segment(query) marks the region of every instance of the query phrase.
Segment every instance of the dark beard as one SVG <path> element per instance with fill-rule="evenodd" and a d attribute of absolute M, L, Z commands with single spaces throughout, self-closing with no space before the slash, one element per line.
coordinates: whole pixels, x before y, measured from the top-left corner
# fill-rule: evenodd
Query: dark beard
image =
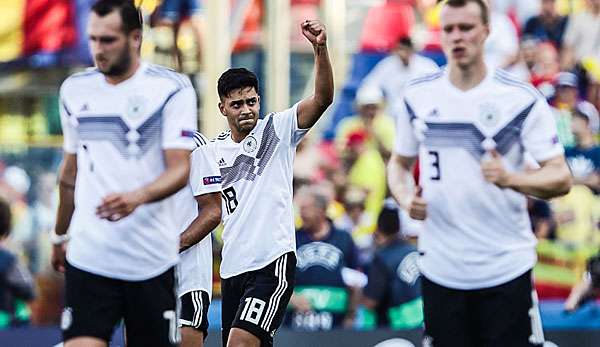
<path fill-rule="evenodd" d="M 113 77 L 116 76 L 120 76 L 126 73 L 129 69 L 131 65 L 131 57 L 129 53 L 129 45 L 128 43 L 121 53 L 117 61 L 105 71 L 101 71 L 104 75 Z"/>

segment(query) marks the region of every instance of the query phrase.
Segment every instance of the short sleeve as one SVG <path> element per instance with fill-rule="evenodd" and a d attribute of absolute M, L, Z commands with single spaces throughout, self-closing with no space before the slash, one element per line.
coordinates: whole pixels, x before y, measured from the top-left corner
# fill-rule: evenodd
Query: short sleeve
<path fill-rule="evenodd" d="M 367 273 L 368 281 L 367 285 L 364 289 L 364 295 L 369 298 L 377 302 L 381 302 L 383 300 L 386 290 L 386 286 L 388 282 L 386 270 L 384 266 L 381 262 L 378 257 L 375 257 L 368 270 L 368 275 Z"/>
<path fill-rule="evenodd" d="M 187 87 L 174 92 L 174 93 L 167 102 L 163 111 L 163 126 L 162 149 L 184 149 L 193 150 L 196 146 L 194 142 L 192 134 L 197 128 L 197 107 L 195 90 L 191 87 Z"/>
<path fill-rule="evenodd" d="M 62 130 L 63 136 L 63 148 L 66 153 L 75 154 L 77 151 L 79 140 L 77 131 L 76 126 L 77 122 L 74 116 L 69 109 L 63 98 L 62 91 L 61 92 L 61 96 L 59 100 L 59 110 Z"/>
<path fill-rule="evenodd" d="M 221 176 L 213 150 L 210 144 L 208 145 L 202 146 L 193 151 L 191 155 L 191 164 L 189 183 L 194 196 L 199 196 L 205 194 L 217 192 L 221 191 Z"/>
<path fill-rule="evenodd" d="M 276 130 L 278 134 L 284 134 L 289 135 L 289 142 L 292 147 L 296 147 L 309 130 L 309 128 L 305 129 L 299 128 L 298 123 L 297 111 L 299 103 L 299 101 L 290 108 L 280 112 L 278 112 L 274 115 L 275 121 Z"/>
<path fill-rule="evenodd" d="M 555 120 L 551 110 L 546 101 L 542 98 L 538 98 L 529 115 L 523 125 L 523 129 L 521 135 L 521 139 L 526 151 L 530 153 L 535 160 L 539 163 L 557 156 L 564 154 L 564 149 L 558 138 Z"/>
<path fill-rule="evenodd" d="M 409 157 L 413 157 L 417 156 L 419 143 L 415 135 L 414 128 L 411 119 L 414 118 L 414 112 L 405 99 L 404 102 L 397 103 L 397 104 L 394 110 L 396 122 L 396 136 L 394 148 L 394 152 L 399 155 Z"/>

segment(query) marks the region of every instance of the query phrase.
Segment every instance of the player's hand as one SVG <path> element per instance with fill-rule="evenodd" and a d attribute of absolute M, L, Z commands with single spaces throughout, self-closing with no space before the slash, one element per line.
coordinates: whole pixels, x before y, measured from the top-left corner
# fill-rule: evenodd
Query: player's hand
<path fill-rule="evenodd" d="M 143 193 L 138 191 L 133 192 L 109 194 L 102 199 L 102 203 L 97 207 L 96 212 L 97 216 L 103 219 L 106 219 L 113 222 L 123 219 L 129 215 L 140 205 L 144 203 Z"/>
<path fill-rule="evenodd" d="M 482 160 L 481 164 L 481 168 L 483 176 L 486 181 L 494 184 L 501 188 L 504 188 L 508 186 L 509 175 L 506 170 L 502 161 L 502 156 L 494 149 L 487 151 L 487 159 Z"/>
<path fill-rule="evenodd" d="M 317 20 L 306 20 L 301 23 L 301 27 L 302 33 L 308 40 L 314 46 L 325 45 L 327 39 L 325 26 L 321 22 Z"/>
<path fill-rule="evenodd" d="M 427 213 L 427 203 L 422 196 L 422 187 L 418 186 L 417 185 L 414 197 L 411 201 L 409 209 L 409 216 L 416 220 L 425 220 Z"/>
<path fill-rule="evenodd" d="M 65 243 L 57 245 L 53 245 L 52 249 L 51 260 L 52 267 L 57 271 L 62 273 L 66 272 L 65 271 L 66 245 L 64 244 Z"/>

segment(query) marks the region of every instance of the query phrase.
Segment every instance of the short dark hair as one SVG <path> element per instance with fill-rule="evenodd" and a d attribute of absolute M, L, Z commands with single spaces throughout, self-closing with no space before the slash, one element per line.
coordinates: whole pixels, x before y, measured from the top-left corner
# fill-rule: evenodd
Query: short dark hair
<path fill-rule="evenodd" d="M 386 235 L 394 235 L 399 233 L 401 228 L 400 223 L 400 217 L 398 208 L 386 206 L 380 212 L 377 222 L 377 227 L 378 231 Z"/>
<path fill-rule="evenodd" d="M 217 86 L 218 94 L 220 98 L 228 97 L 232 91 L 238 89 L 243 88 L 250 87 L 254 88 L 257 93 L 259 93 L 258 80 L 254 73 L 244 68 L 231 68 L 224 72 L 219 78 Z"/>
<path fill-rule="evenodd" d="M 103 17 L 116 10 L 118 10 L 122 20 L 122 30 L 126 35 L 135 30 L 142 30 L 142 20 L 141 11 L 136 8 L 133 0 L 99 0 L 92 6 L 91 10 L 99 16 Z"/>
<path fill-rule="evenodd" d="M 413 49 L 413 43 L 410 37 L 408 36 L 403 36 L 399 38 L 396 44 L 396 46 L 403 46 Z"/>
<path fill-rule="evenodd" d="M 7 201 L 0 197 L 0 240 L 6 237 L 10 234 L 11 226 L 11 222 L 12 216 L 11 212 L 10 207 Z"/>
<path fill-rule="evenodd" d="M 453 7 L 463 7 L 467 5 L 467 4 L 471 2 L 476 4 L 480 7 L 481 13 L 481 18 L 483 23 L 487 25 L 488 23 L 489 25 L 489 8 L 485 0 L 447 0 L 444 4 Z"/>

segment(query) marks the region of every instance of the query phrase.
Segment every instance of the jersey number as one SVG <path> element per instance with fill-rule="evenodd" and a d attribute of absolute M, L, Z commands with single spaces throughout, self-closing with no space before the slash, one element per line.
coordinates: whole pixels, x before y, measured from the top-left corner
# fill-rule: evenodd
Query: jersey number
<path fill-rule="evenodd" d="M 222 196 L 225 201 L 226 211 L 227 209 L 228 214 L 230 214 L 234 212 L 237 207 L 238 203 L 236 196 L 236 193 L 233 187 L 230 187 L 222 191 Z"/>
<path fill-rule="evenodd" d="M 261 299 L 249 297 L 245 299 L 245 305 L 239 320 L 244 320 L 259 326 L 259 321 L 261 317 L 266 303 Z"/>
<path fill-rule="evenodd" d="M 435 171 L 432 172 L 431 177 L 430 175 L 431 180 L 440 180 L 441 178 L 440 164 L 439 157 L 439 153 L 436 151 L 430 151 L 428 152 L 432 159 L 431 164 L 432 167 Z"/>

